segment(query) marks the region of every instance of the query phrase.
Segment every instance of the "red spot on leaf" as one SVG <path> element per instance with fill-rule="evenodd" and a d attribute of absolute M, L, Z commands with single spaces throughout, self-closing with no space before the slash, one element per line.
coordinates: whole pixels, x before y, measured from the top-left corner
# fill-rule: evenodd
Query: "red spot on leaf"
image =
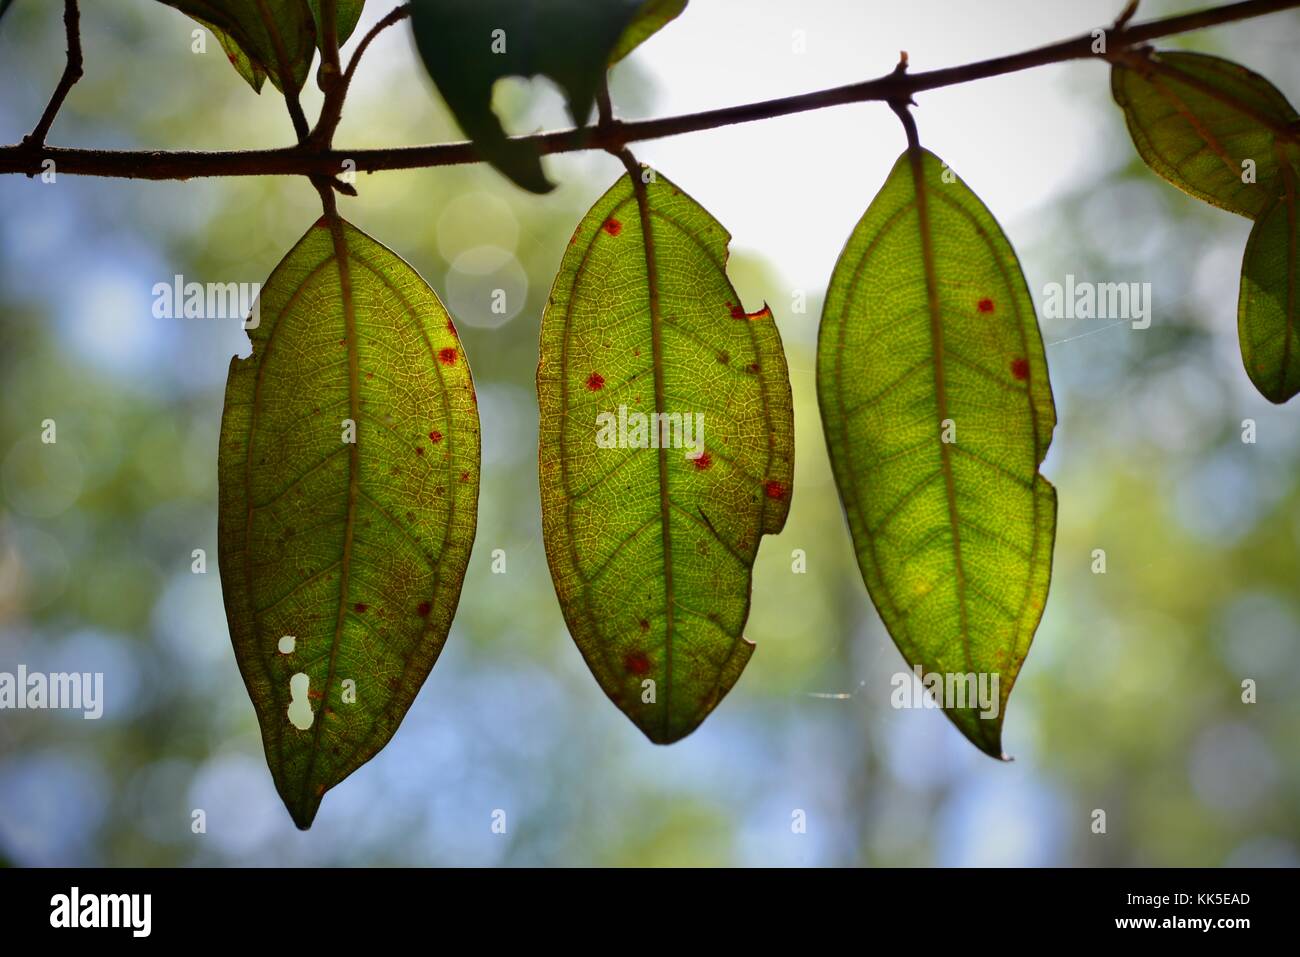
<path fill-rule="evenodd" d="M 639 620 L 639 625 L 642 632 L 649 632 L 650 624 L 648 620 L 643 618 Z"/>
<path fill-rule="evenodd" d="M 624 664 L 627 671 L 638 676 L 644 675 L 649 672 L 651 664 L 649 659 L 645 653 L 640 651 L 630 653 L 624 657 Z"/>
<path fill-rule="evenodd" d="M 600 373 L 593 371 L 588 378 L 586 382 L 586 387 L 591 391 L 599 391 L 605 386 L 605 379 Z"/>
<path fill-rule="evenodd" d="M 779 501 L 786 497 L 787 491 L 783 483 L 773 480 L 769 480 L 765 486 L 765 493 L 768 498 Z"/>
<path fill-rule="evenodd" d="M 430 614 L 431 608 L 431 603 L 427 601 L 423 601 L 417 607 L 417 614 L 422 617 L 426 617 Z"/>
<path fill-rule="evenodd" d="M 460 474 L 460 480 L 462 483 L 470 481 L 470 475 L 468 471 L 462 471 Z"/>
<path fill-rule="evenodd" d="M 453 336 L 458 338 L 458 334 L 451 319 L 449 318 L 446 323 L 446 327 L 448 332 Z"/>
<path fill-rule="evenodd" d="M 980 313 L 991 313 L 995 310 L 995 305 L 992 299 L 988 298 L 983 298 L 978 302 L 977 307 Z"/>
<path fill-rule="evenodd" d="M 1011 362 L 1011 371 L 1014 377 L 1019 380 L 1026 380 L 1029 375 L 1030 368 L 1027 360 L 1023 358 L 1017 358 Z"/>
<path fill-rule="evenodd" d="M 706 451 L 700 454 L 694 461 L 695 469 L 702 471 L 709 469 L 713 463 L 710 453 Z"/>
<path fill-rule="evenodd" d="M 359 614 L 365 613 L 367 610 L 367 605 L 363 603 L 355 603 L 354 606 L 354 610 Z"/>
<path fill-rule="evenodd" d="M 602 227 L 606 233 L 612 236 L 617 236 L 621 233 L 622 225 L 618 219 L 610 217 L 603 223 Z"/>
<path fill-rule="evenodd" d="M 424 447 L 415 447 L 415 451 L 417 455 L 424 455 Z"/>
<path fill-rule="evenodd" d="M 431 442 L 436 443 L 440 442 L 443 438 L 441 431 L 433 430 L 427 434 Z"/>
<path fill-rule="evenodd" d="M 748 314 L 740 303 L 733 304 L 729 302 L 726 304 L 733 319 L 754 321 L 769 315 L 768 309 L 766 305 L 756 311 Z"/>
<path fill-rule="evenodd" d="M 445 365 L 450 366 L 455 365 L 457 358 L 457 350 L 451 346 L 440 350 L 438 357 L 440 362 Z"/>

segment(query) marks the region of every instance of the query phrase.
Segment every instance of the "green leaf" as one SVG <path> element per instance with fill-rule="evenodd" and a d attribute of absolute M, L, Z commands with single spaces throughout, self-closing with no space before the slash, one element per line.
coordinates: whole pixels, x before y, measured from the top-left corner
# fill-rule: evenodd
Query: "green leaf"
<path fill-rule="evenodd" d="M 219 450 L 219 558 L 227 615 L 236 657 L 259 719 L 266 754 L 278 790 L 299 828 L 309 827 L 324 793 L 372 757 L 391 738 L 438 656 L 454 615 L 475 531 L 479 467 L 479 426 L 470 371 L 448 313 L 422 278 L 394 253 L 345 222 L 321 220 L 287 254 L 261 290 L 251 358 L 231 360 Z M 355 441 L 347 441 L 348 420 L 355 424 Z"/>
<path fill-rule="evenodd" d="M 1026 283 L 1013 250 L 987 208 L 934 154 L 919 149 L 904 153 L 850 237 L 831 277 L 819 335 L 817 377 L 819 401 L 834 474 L 852 533 L 860 569 L 874 604 L 905 659 L 928 675 L 996 675 L 998 682 L 996 718 L 981 719 L 979 706 L 958 707 L 948 698 L 944 710 L 966 737 L 991 756 L 1002 757 L 1001 730 L 1005 705 L 1044 609 L 1050 577 L 1056 508 L 1055 489 L 1038 473 L 1056 422 L 1044 350 Z"/>
<path fill-rule="evenodd" d="M 607 67 L 674 17 L 686 4 L 681 0 L 413 0 L 411 21 L 417 47 L 430 75 L 465 134 L 474 142 L 487 160 L 520 187 L 542 194 L 553 188 L 543 172 L 537 147 L 508 139 L 491 105 L 494 82 L 506 76 L 548 75 L 564 92 L 575 124 L 586 124 Z"/>
<path fill-rule="evenodd" d="M 266 73 L 260 65 L 249 58 L 239 44 L 227 33 L 210 23 L 194 18 L 206 27 L 218 41 L 226 54 L 229 61 L 239 74 L 259 95 L 266 78 Z"/>
<path fill-rule="evenodd" d="M 351 35 L 363 11 L 365 0 L 336 0 L 335 26 L 337 43 L 341 48 Z M 319 45 L 323 44 L 324 30 L 321 17 L 321 8 L 322 0 L 308 0 Z"/>
<path fill-rule="evenodd" d="M 555 587 L 571 633 L 600 686 L 654 743 L 670 743 L 694 731 L 735 683 L 755 647 L 742 635 L 750 604 L 751 572 L 761 536 L 781 531 L 788 511 L 793 467 L 793 425 L 790 384 L 779 334 L 768 308 L 747 315 L 725 273 L 729 235 L 706 211 L 661 176 L 647 185 L 624 176 L 588 211 L 569 244 L 543 317 L 538 377 L 543 537 Z M 650 413 L 668 416 L 667 447 L 647 418 Z"/>
<path fill-rule="evenodd" d="M 1238 311 L 1238 329 L 1244 365 L 1251 380 L 1262 395 L 1274 403 L 1284 403 L 1300 391 L 1300 304 L 1297 297 L 1297 248 L 1300 244 L 1295 176 L 1289 167 L 1284 167 L 1285 191 L 1257 221 L 1250 234 L 1243 260 Z"/>
<path fill-rule="evenodd" d="M 645 0 L 630 26 L 624 31 L 609 58 L 609 63 L 613 64 L 622 60 L 638 46 L 644 42 L 683 12 L 687 4 L 687 0 Z"/>
<path fill-rule="evenodd" d="M 1116 62 L 1112 69 L 1112 94 L 1124 112 L 1137 152 L 1152 169 L 1175 186 L 1211 204 L 1253 219 L 1268 207 L 1276 194 L 1271 188 L 1279 173 L 1274 141 L 1284 142 L 1292 157 L 1300 158 L 1296 150 L 1296 113 L 1283 94 L 1266 79 L 1233 62 L 1198 53 L 1162 52 L 1148 55 L 1134 54 Z M 1244 182 L 1246 160 L 1255 162 L 1254 182 Z"/>
<path fill-rule="evenodd" d="M 295 92 L 301 89 L 310 69 L 315 50 L 315 33 L 312 12 L 304 0 L 166 0 L 159 1 L 186 13 L 212 31 L 227 53 L 234 67 L 256 91 L 260 91 L 262 77 L 267 75 L 278 89 L 285 90 L 286 84 Z"/>

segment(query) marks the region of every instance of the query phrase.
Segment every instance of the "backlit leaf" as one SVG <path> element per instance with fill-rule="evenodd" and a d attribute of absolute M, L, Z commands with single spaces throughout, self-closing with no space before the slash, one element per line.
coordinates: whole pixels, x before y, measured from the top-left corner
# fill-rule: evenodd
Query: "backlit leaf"
<path fill-rule="evenodd" d="M 255 92 L 260 93 L 267 76 L 260 64 L 252 60 L 235 40 L 218 27 L 195 18 L 208 29 L 218 41 L 231 64 L 252 88 Z"/>
<path fill-rule="evenodd" d="M 341 47 L 351 35 L 363 11 L 365 0 L 335 0 L 336 16 L 335 26 L 337 43 Z M 319 45 L 323 44 L 324 30 L 321 17 L 322 0 L 308 0 Z"/>
<path fill-rule="evenodd" d="M 1300 229 L 1297 222 L 1296 177 L 1289 167 L 1283 171 L 1284 192 L 1255 223 L 1248 241 L 1243 261 L 1238 312 L 1238 327 L 1243 360 L 1249 376 L 1261 394 L 1274 403 L 1286 402 L 1300 391 L 1300 301 L 1297 288 L 1297 248 L 1300 244 Z"/>
<path fill-rule="evenodd" d="M 165 0 L 159 1 L 184 12 L 211 30 L 222 45 L 235 68 L 255 90 L 260 91 L 262 76 L 268 76 L 277 88 L 283 90 L 286 84 L 295 91 L 300 90 L 308 74 L 315 51 L 315 31 L 311 11 L 305 0 Z"/>
<path fill-rule="evenodd" d="M 541 194 L 550 190 L 536 147 L 509 140 L 492 108 L 493 85 L 502 77 L 545 75 L 563 90 L 575 125 L 586 124 L 608 65 L 626 54 L 679 13 L 686 0 L 413 0 L 411 21 L 418 49 L 429 73 L 464 132 L 495 167 L 521 187 Z"/>
<path fill-rule="evenodd" d="M 369 759 L 391 738 L 438 656 L 454 615 L 475 530 L 479 467 L 478 417 L 470 373 L 450 318 L 432 290 L 407 263 L 348 223 L 320 221 L 285 256 L 261 291 L 251 358 L 231 360 L 219 452 L 219 555 L 227 615 L 236 657 L 260 722 L 266 755 L 279 792 L 299 828 L 309 827 L 324 793 Z"/>
<path fill-rule="evenodd" d="M 747 314 L 725 273 L 729 235 L 705 210 L 661 176 L 645 185 L 624 175 L 588 212 L 570 242 L 543 317 L 538 382 L 540 413 L 540 471 L 544 540 L 554 583 L 569 629 L 601 687 L 653 742 L 669 744 L 698 727 L 736 681 L 755 647 L 742 635 L 750 605 L 751 571 L 761 536 L 781 530 L 789 507 L 793 461 L 793 426 L 790 385 L 779 334 L 769 309 Z M 666 444 L 643 417 L 652 412 L 670 416 Z"/>
<path fill-rule="evenodd" d="M 609 58 L 611 64 L 621 61 L 638 46 L 683 12 L 687 4 L 687 0 L 644 0 L 633 21 L 620 38 Z"/>
<path fill-rule="evenodd" d="M 1158 52 L 1144 58 L 1136 54 L 1116 62 L 1112 69 L 1112 93 L 1124 113 L 1133 141 L 1146 164 L 1174 185 L 1209 203 L 1253 219 L 1267 209 L 1275 193 L 1269 188 L 1279 175 L 1274 140 L 1283 141 L 1293 157 L 1300 157 L 1295 148 L 1297 114 L 1281 92 L 1264 78 L 1235 63 L 1213 56 L 1183 52 Z M 1249 181 L 1247 160 L 1254 162 L 1253 183 Z"/>
<path fill-rule="evenodd" d="M 1043 347 L 1031 300 L 1015 254 L 989 210 L 932 153 L 905 151 L 849 239 L 830 280 L 819 337 L 817 382 L 827 444 L 864 581 L 888 630 L 909 664 L 946 681 L 952 675 L 997 676 L 996 715 L 983 719 L 970 697 L 963 708 L 947 698 L 945 712 L 971 741 L 991 755 L 1002 757 L 1001 730 L 1005 705 L 1043 611 L 1049 584 L 1056 512 L 1055 490 L 1038 472 L 1054 430 L 1055 416 Z"/>

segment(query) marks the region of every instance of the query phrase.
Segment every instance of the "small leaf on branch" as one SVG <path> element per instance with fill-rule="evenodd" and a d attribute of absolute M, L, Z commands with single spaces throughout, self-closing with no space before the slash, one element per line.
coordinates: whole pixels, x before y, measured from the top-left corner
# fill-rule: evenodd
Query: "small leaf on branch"
<path fill-rule="evenodd" d="M 1294 165 L 1300 155 L 1296 146 L 1297 114 L 1283 94 L 1265 78 L 1231 61 L 1198 53 L 1140 51 L 1117 55 L 1112 70 L 1112 94 L 1124 113 L 1135 147 L 1148 166 L 1175 186 L 1211 204 L 1253 219 L 1271 205 L 1279 172 L 1275 143 L 1281 144 Z"/>
<path fill-rule="evenodd" d="M 1251 380 L 1262 395 L 1274 403 L 1284 403 L 1300 392 L 1300 291 L 1298 287 L 1298 250 L 1300 246 L 1295 173 L 1289 166 L 1283 168 L 1284 191 L 1254 225 L 1247 244 L 1243 260 L 1238 311 L 1238 330 L 1244 365 Z"/>
<path fill-rule="evenodd" d="M 212 31 L 235 68 L 256 91 L 260 91 L 263 78 L 269 77 L 274 86 L 283 91 L 287 86 L 296 92 L 301 89 L 309 71 L 316 47 L 316 37 L 312 14 L 306 0 L 278 0 L 272 3 L 261 0 L 159 0 L 165 4 L 186 13 Z"/>

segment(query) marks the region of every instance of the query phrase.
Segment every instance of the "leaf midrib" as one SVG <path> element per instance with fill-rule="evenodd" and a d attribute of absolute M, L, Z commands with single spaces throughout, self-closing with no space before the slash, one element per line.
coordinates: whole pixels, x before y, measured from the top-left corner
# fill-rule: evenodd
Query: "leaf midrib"
<path fill-rule="evenodd" d="M 1181 83 L 1230 108 L 1265 127 L 1275 135 L 1289 141 L 1296 141 L 1296 135 L 1290 128 L 1273 117 L 1256 109 L 1238 97 L 1208 83 L 1199 77 L 1164 61 L 1150 61 L 1148 65 L 1152 67 L 1154 71 Z"/>
<path fill-rule="evenodd" d="M 329 708 L 330 694 L 336 675 L 338 649 L 346 617 L 356 510 L 359 487 L 360 453 L 359 407 L 360 397 L 359 353 L 356 331 L 355 300 L 353 293 L 348 245 L 341 218 L 335 213 L 326 213 L 325 219 L 334 249 L 334 259 L 337 264 L 344 317 L 344 333 L 348 349 L 349 416 L 354 426 L 349 452 L 349 476 L 343 548 L 340 563 L 339 597 L 335 631 L 332 639 L 327 674 L 322 694 L 320 712 L 316 721 L 308 763 L 302 782 L 300 797 L 301 807 L 306 808 L 312 799 L 309 791 L 319 752 L 321 737 Z"/>
<path fill-rule="evenodd" d="M 652 362 L 654 374 L 654 411 L 661 415 L 666 408 L 662 321 L 652 221 L 647 186 L 632 166 L 627 172 L 638 206 L 647 276 L 647 295 L 650 313 Z M 672 553 L 671 512 L 672 505 L 668 477 L 668 451 L 661 442 L 657 450 L 665 593 L 664 738 L 670 738 L 672 725 L 673 651 L 676 623 L 676 605 Z"/>
<path fill-rule="evenodd" d="M 945 379 L 943 326 L 939 298 L 924 170 L 924 155 L 918 146 L 908 146 L 909 165 L 912 173 L 918 218 L 918 227 L 925 277 L 933 362 L 936 407 L 939 429 L 949 417 Z M 970 638 L 966 591 L 966 576 L 962 557 L 960 523 L 957 511 L 955 482 L 949 445 L 940 438 L 940 459 L 944 478 L 954 560 L 954 572 L 962 645 L 968 671 L 974 672 Z"/>
<path fill-rule="evenodd" d="M 1034 451 L 1033 476 L 1028 483 L 1033 503 L 1034 524 L 1028 561 L 1029 573 L 1016 622 L 1020 627 L 1033 590 L 1033 569 L 1038 556 L 1040 532 L 1039 509 L 1039 490 L 1043 480 L 1039 468 L 1044 452 L 1040 430 L 1039 411 L 1033 392 L 1033 368 L 1031 364 L 1027 373 L 1025 394 L 1029 412 L 1029 420 Z M 997 266 L 1005 288 L 1014 290 L 1015 282 L 990 235 L 985 228 L 967 209 L 941 193 L 941 197 L 950 206 L 969 220 L 973 228 L 979 233 Z M 1029 361 L 1030 345 L 1026 330 L 1026 318 L 1021 311 L 1019 299 L 1012 293 L 1010 306 L 1016 313 L 1016 326 L 1025 360 Z M 1009 695 L 1016 672 L 1011 672 L 1011 679 L 1000 694 L 1004 702 Z M 1020 658 L 1020 639 L 1018 634 L 1016 649 Z M 1036 325 L 1036 316 L 1031 316 Z"/>
<path fill-rule="evenodd" d="M 456 430 L 450 427 L 452 412 L 445 377 L 434 353 L 434 348 L 418 312 L 405 295 L 378 269 L 349 248 L 349 257 L 372 275 L 399 300 L 405 312 L 419 329 L 429 351 L 432 366 L 438 378 L 444 417 L 449 426 L 445 435 L 448 479 L 448 512 L 442 540 L 437 550 L 437 561 L 430 565 L 434 578 L 434 589 L 428 600 L 436 604 L 442 592 L 442 563 L 455 521 L 457 498 L 455 491 L 454 474 L 457 469 L 455 455 Z M 357 743 L 342 764 L 350 764 L 371 739 L 382 712 L 378 710 L 372 718 L 370 727 L 365 736 L 358 738 Z M 414 541 L 409 532 L 365 492 L 358 487 L 358 495 L 369 500 L 376 509 Z M 403 684 L 416 657 L 413 652 L 403 656 L 403 668 L 397 680 Z M 313 760 L 318 748 L 318 740 L 314 745 Z M 346 599 L 342 605 L 346 613 Z M 367 621 L 366 628 L 373 628 Z M 358 378 L 358 397 L 360 386 Z"/>

